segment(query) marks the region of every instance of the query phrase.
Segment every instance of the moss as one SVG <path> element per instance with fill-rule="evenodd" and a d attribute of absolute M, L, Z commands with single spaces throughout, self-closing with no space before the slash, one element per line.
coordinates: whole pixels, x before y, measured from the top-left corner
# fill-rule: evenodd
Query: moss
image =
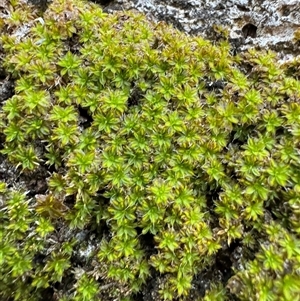
<path fill-rule="evenodd" d="M 60 300 L 133 300 L 144 291 L 151 278 L 155 280 L 155 298 L 167 300 L 190 300 L 195 292 L 193 284 L 200 273 L 213 274 L 224 257 L 231 261 L 226 267 L 231 271 L 220 270 L 221 277 L 211 277 L 211 283 L 199 300 L 286 300 L 297 299 L 299 294 L 299 193 L 300 181 L 299 170 L 300 82 L 288 66 L 279 66 L 274 52 L 253 50 L 240 55 L 232 55 L 226 36 L 214 44 L 199 37 L 190 37 L 163 23 L 151 23 L 143 15 L 130 12 L 107 15 L 95 4 L 74 0 L 54 0 L 42 16 L 21 1 L 12 4 L 8 15 L 3 17 L 1 41 L 5 53 L 4 68 L 15 81 L 15 95 L 3 103 L 0 112 L 0 129 L 6 140 L 1 153 L 25 175 L 45 165 L 51 170 L 47 194 L 28 197 L 21 191 L 1 185 L 1 200 L 0 295 L 2 300 L 43 300 L 49 294 Z M 236 245 L 240 246 L 244 254 L 237 265 L 234 260 L 220 255 L 226 250 L 233 251 Z"/>

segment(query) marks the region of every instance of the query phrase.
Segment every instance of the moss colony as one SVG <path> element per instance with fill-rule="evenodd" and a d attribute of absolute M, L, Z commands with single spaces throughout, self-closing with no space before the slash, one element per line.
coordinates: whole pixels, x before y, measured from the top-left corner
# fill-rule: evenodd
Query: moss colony
<path fill-rule="evenodd" d="M 5 54 L 3 65 L 8 75 L 15 80 L 15 94 L 2 104 L 0 114 L 1 152 L 24 176 L 33 177 L 35 170 L 47 167 L 48 173 L 46 194 L 33 194 L 3 180 L 0 185 L 0 296 L 2 301 L 70 300 L 79 301 L 106 300 L 202 300 L 281 301 L 300 300 L 300 100 L 299 62 L 279 66 L 274 53 L 252 50 L 241 55 L 234 55 L 225 36 L 213 44 L 199 37 L 190 37 L 162 23 L 150 23 L 143 15 L 132 13 L 106 14 L 95 4 L 72 0 L 55 0 L 44 13 L 37 12 L 22 1 L 11 1 L 10 12 L 1 19 L 1 42 Z"/>

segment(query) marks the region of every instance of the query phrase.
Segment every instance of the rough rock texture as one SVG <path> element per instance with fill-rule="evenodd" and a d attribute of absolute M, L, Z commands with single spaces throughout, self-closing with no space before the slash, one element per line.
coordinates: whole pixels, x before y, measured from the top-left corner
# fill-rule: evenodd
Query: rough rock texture
<path fill-rule="evenodd" d="M 230 37 L 239 50 L 243 50 L 250 47 L 256 46 L 271 49 L 279 53 L 282 58 L 286 59 L 299 55 L 300 51 L 293 43 L 293 37 L 295 30 L 300 29 L 300 1 L 296 0 L 188 0 L 124 0 L 102 1 L 102 5 L 105 5 L 105 10 L 109 12 L 116 10 L 125 10 L 134 9 L 146 13 L 149 17 L 166 21 L 186 33 L 200 35 L 211 38 L 213 24 L 225 25 L 230 30 Z"/>

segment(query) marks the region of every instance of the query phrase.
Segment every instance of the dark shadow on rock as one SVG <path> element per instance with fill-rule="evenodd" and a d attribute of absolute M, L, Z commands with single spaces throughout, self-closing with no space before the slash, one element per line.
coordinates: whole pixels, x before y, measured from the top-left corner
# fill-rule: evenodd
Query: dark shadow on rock
<path fill-rule="evenodd" d="M 131 93 L 129 98 L 128 99 L 127 104 L 129 108 L 135 106 L 139 105 L 141 98 L 142 100 L 143 94 L 143 93 L 139 88 L 135 87 L 134 87 Z"/>
<path fill-rule="evenodd" d="M 6 100 L 10 98 L 14 95 L 14 85 L 13 81 L 9 80 L 2 80 L 4 81 L 0 82 L 0 103 L 1 103 Z"/>
<path fill-rule="evenodd" d="M 33 4 L 36 8 L 42 12 L 46 11 L 47 8 L 51 1 L 49 0 L 29 0 L 29 3 Z"/>
<path fill-rule="evenodd" d="M 249 24 L 244 25 L 242 29 L 243 34 L 246 40 L 247 37 L 256 38 L 257 34 L 257 26 L 253 25 L 255 24 L 247 23 Z"/>
<path fill-rule="evenodd" d="M 114 0 L 93 0 L 92 2 L 102 5 L 107 5 L 111 4 Z"/>
<path fill-rule="evenodd" d="M 93 121 L 93 119 L 91 115 L 88 110 L 89 109 L 84 108 L 80 106 L 78 106 L 79 116 L 80 114 L 81 120 L 81 126 L 85 129 L 90 127 Z"/>

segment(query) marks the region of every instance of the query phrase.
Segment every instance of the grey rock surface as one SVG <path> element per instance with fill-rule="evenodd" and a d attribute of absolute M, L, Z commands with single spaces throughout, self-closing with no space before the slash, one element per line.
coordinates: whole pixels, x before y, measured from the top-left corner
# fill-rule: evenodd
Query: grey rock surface
<path fill-rule="evenodd" d="M 105 7 L 105 11 L 112 12 L 115 10 L 127 10 L 134 9 L 147 14 L 149 18 L 165 21 L 172 24 L 177 28 L 189 34 L 203 36 L 211 39 L 213 25 L 222 25 L 229 29 L 230 33 L 230 37 L 238 46 L 239 50 L 244 50 L 250 47 L 257 46 L 264 49 L 271 49 L 279 53 L 281 57 L 286 59 L 299 55 L 300 51 L 293 41 L 294 31 L 300 28 L 300 0 L 115 0 L 109 2 Z"/>

